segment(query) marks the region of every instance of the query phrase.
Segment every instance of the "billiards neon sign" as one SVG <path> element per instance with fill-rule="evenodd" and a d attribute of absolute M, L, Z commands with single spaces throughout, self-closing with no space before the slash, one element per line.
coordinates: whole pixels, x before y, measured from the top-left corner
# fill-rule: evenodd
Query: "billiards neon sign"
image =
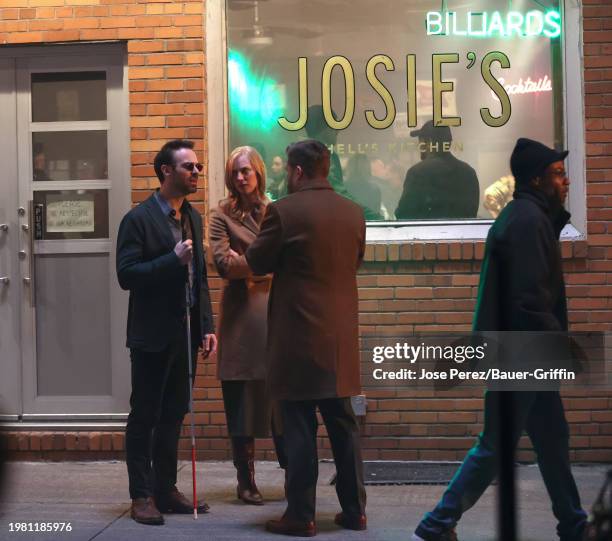
<path fill-rule="evenodd" d="M 490 12 L 473 12 L 461 13 L 450 11 L 431 11 L 427 13 L 426 20 L 427 35 L 433 35 L 481 38 L 544 37 L 552 39 L 559 37 L 561 33 L 561 16 L 560 12 L 553 10 L 545 12 L 533 10 L 526 13 L 515 11 L 510 11 L 504 14 L 498 11 Z"/>

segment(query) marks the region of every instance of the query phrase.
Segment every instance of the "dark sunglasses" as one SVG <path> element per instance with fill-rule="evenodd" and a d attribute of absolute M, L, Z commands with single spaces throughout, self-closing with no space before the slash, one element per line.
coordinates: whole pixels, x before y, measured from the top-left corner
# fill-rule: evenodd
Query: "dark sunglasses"
<path fill-rule="evenodd" d="M 188 171 L 193 171 L 195 167 L 199 173 L 202 171 L 204 166 L 200 163 L 188 162 L 184 162 L 178 165 L 180 166 L 180 167 Z"/>

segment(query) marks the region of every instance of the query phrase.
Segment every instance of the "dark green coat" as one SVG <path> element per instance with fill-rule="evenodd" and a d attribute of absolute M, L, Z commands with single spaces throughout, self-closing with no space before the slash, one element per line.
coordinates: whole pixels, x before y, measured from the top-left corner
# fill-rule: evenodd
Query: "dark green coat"
<path fill-rule="evenodd" d="M 478 297 L 473 324 L 473 331 L 567 331 L 567 308 L 564 281 L 562 272 L 559 237 L 561 231 L 571 216 L 563 208 L 553 213 L 544 195 L 535 190 L 523 188 L 516 191 L 514 198 L 503 210 L 491 228 L 486 241 L 485 256 L 480 276 Z"/>

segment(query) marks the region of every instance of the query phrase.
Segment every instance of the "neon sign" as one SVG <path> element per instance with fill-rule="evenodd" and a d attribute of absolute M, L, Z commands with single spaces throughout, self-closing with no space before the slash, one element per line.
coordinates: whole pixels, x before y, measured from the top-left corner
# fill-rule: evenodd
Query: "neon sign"
<path fill-rule="evenodd" d="M 427 35 L 437 35 L 475 37 L 485 38 L 490 37 L 533 37 L 544 36 L 552 39 L 561 36 L 561 14 L 557 11 L 552 10 L 545 13 L 533 9 L 525 14 L 515 11 L 510 11 L 504 15 L 498 11 L 490 13 L 486 12 L 468 12 L 464 15 L 451 11 L 442 12 L 438 11 L 431 11 L 427 13 L 426 23 Z"/>
<path fill-rule="evenodd" d="M 546 74 L 545 76 L 540 78 L 536 81 L 531 79 L 531 77 L 527 77 L 527 79 L 520 78 L 518 83 L 514 84 L 507 84 L 503 77 L 498 78 L 499 83 L 503 86 L 508 95 L 537 94 L 547 92 L 552 92 L 552 82 Z M 498 95 L 491 91 L 491 95 L 497 100 L 499 100 Z"/>

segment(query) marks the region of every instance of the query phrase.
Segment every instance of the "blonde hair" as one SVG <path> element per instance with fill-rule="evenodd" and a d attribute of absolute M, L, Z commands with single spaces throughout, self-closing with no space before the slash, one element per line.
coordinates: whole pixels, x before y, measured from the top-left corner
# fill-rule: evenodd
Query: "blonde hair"
<path fill-rule="evenodd" d="M 229 197 L 219 202 L 220 206 L 225 213 L 243 219 L 253 210 L 255 210 L 259 222 L 263 217 L 263 210 L 268 203 L 268 199 L 265 194 L 266 180 L 266 168 L 262 158 L 256 149 L 250 146 L 240 146 L 232 150 L 226 162 L 225 169 L 225 184 L 229 193 Z M 254 172 L 257 178 L 257 199 L 253 207 L 246 208 L 235 185 L 233 175 L 235 162 L 242 154 L 247 157 Z"/>
<path fill-rule="evenodd" d="M 483 205 L 489 212 L 493 218 L 497 218 L 502 210 L 513 198 L 513 193 L 515 189 L 515 180 L 513 176 L 509 175 L 500 178 L 485 189 L 484 194 Z"/>

